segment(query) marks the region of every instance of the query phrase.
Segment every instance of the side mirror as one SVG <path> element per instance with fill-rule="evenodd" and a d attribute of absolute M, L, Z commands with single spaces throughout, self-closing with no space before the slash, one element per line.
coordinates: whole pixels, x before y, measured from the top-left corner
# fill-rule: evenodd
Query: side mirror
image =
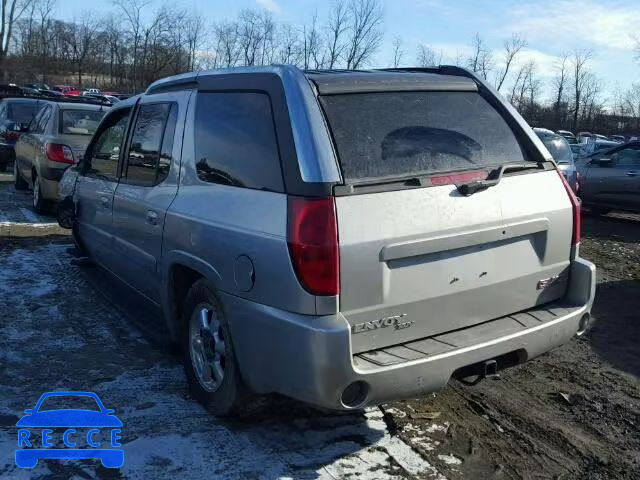
<path fill-rule="evenodd" d="M 28 414 L 33 414 L 35 411 L 35 409 L 25 409 L 24 412 Z"/>

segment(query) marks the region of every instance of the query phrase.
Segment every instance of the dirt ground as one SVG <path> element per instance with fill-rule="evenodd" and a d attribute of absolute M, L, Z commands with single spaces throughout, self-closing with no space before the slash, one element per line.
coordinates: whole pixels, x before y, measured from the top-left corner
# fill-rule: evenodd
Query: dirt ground
<path fill-rule="evenodd" d="M 189 395 L 178 358 L 162 344 L 157 318 L 118 292 L 109 292 L 109 280 L 97 269 L 69 265 L 68 236 L 23 236 L 34 224 L 53 222 L 52 218 L 32 218 L 28 212 L 29 194 L 12 194 L 7 184 L 0 183 L 0 224 L 5 226 L 0 238 L 0 478 L 181 478 L 268 479 L 275 478 L 378 479 L 484 478 L 507 479 L 640 479 L 640 314 L 640 217 L 630 215 L 584 216 L 582 255 L 598 265 L 598 286 L 593 326 L 586 335 L 526 364 L 503 372 L 500 380 L 486 380 L 471 388 L 453 379 L 445 390 L 424 398 L 397 402 L 347 416 L 324 412 L 278 396 L 258 399 L 245 418 L 223 422 L 207 413 Z M 124 466 L 119 470 L 104 469 L 95 461 L 41 461 L 34 470 L 17 469 L 13 460 L 17 421 L 44 391 L 65 389 L 94 391 L 123 421 Z"/>
<path fill-rule="evenodd" d="M 429 398 L 396 403 L 390 406 L 391 413 L 386 417 L 401 438 L 413 446 L 448 478 L 543 479 L 640 479 L 640 216 L 613 214 L 607 217 L 583 216 L 583 235 L 581 255 L 596 264 L 598 283 L 593 326 L 583 337 L 521 366 L 503 372 L 499 381 L 486 380 L 473 388 L 452 380 L 447 389 Z M 439 413 L 437 420 L 424 419 Z"/>

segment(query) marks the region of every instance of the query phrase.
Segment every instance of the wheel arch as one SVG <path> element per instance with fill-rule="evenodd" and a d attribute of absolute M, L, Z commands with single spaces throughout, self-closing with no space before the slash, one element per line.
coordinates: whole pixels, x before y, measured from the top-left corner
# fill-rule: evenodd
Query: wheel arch
<path fill-rule="evenodd" d="M 188 292 L 192 285 L 197 281 L 204 278 L 210 282 L 214 288 L 218 289 L 221 284 L 221 276 L 216 268 L 201 259 L 183 251 L 171 251 L 167 256 L 163 275 L 165 288 L 162 302 L 169 332 L 174 343 L 179 339 L 180 331 L 180 324 L 183 312 L 182 308 Z"/>

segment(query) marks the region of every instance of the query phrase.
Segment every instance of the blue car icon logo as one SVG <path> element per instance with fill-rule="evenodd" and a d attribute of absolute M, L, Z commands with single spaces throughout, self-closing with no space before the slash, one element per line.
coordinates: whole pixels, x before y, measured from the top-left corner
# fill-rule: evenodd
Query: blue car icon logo
<path fill-rule="evenodd" d="M 120 468 L 124 461 L 124 451 L 116 447 L 122 446 L 119 442 L 122 423 L 114 414 L 114 410 L 105 408 L 98 396 L 93 392 L 65 391 L 63 392 L 49 392 L 42 395 L 33 409 L 24 410 L 26 414 L 17 422 L 18 432 L 18 448 L 15 453 L 16 466 L 23 468 L 35 467 L 39 459 L 99 459 L 106 468 Z M 52 400 L 74 403 L 74 399 L 84 405 L 88 401 L 93 408 L 69 408 L 47 409 L 42 403 L 52 404 Z M 62 440 L 65 448 L 54 448 L 54 436 L 58 442 Z M 40 434 L 33 429 L 42 430 Z M 87 447 L 83 448 L 84 443 Z"/>

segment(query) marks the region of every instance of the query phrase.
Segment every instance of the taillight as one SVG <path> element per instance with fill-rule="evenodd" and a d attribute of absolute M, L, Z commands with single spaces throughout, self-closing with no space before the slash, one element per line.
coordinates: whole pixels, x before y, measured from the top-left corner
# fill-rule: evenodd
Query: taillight
<path fill-rule="evenodd" d="M 12 131 L 7 131 L 5 135 L 6 140 L 9 142 L 15 142 L 19 139 L 20 135 L 20 133 Z"/>
<path fill-rule="evenodd" d="M 559 175 L 562 181 L 566 191 L 569 196 L 572 205 L 573 213 L 573 224 L 572 245 L 576 245 L 580 243 L 581 239 L 581 209 L 580 202 L 574 193 L 571 187 L 564 176 L 559 171 Z"/>
<path fill-rule="evenodd" d="M 313 295 L 333 296 L 339 294 L 339 258 L 337 224 L 333 197 L 323 198 L 309 198 L 289 196 L 288 201 L 288 244 L 291 260 L 299 280 L 304 288 Z"/>
<path fill-rule="evenodd" d="M 72 150 L 68 146 L 64 145 L 51 143 L 47 143 L 45 147 L 46 154 L 47 158 L 51 161 L 60 163 L 73 164 L 74 160 Z"/>

